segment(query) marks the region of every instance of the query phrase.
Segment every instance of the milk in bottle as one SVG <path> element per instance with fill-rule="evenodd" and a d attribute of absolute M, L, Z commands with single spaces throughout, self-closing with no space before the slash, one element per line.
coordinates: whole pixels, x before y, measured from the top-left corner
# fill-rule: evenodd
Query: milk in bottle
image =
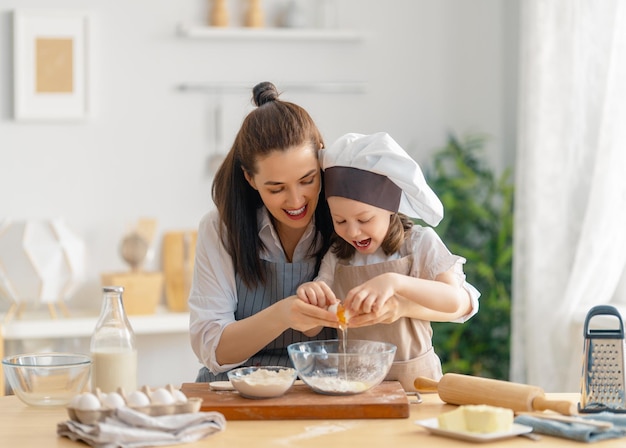
<path fill-rule="evenodd" d="M 137 354 L 135 336 L 124 309 L 122 297 L 124 288 L 120 286 L 108 286 L 103 288 L 103 301 L 100 316 L 91 339 L 90 349 L 93 363 L 92 368 L 92 388 L 98 388 L 104 393 L 116 391 L 120 387 L 126 392 L 131 392 L 137 389 Z"/>

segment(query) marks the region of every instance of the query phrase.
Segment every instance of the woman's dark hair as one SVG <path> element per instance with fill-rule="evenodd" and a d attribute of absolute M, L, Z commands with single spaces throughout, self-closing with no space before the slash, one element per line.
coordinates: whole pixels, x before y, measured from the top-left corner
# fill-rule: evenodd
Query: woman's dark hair
<path fill-rule="evenodd" d="M 388 256 L 398 251 L 405 239 L 408 231 L 413 227 L 413 221 L 406 215 L 400 213 L 396 213 L 390 216 L 390 224 L 386 235 L 381 245 L 384 253 Z M 354 254 L 356 250 L 354 246 L 344 240 L 335 233 L 333 233 L 331 242 L 334 246 L 332 249 L 339 259 L 350 259 Z"/>
<path fill-rule="evenodd" d="M 253 87 L 253 101 L 257 107 L 246 116 L 230 150 L 215 176 L 212 188 L 212 197 L 217 207 L 223 225 L 220 229 L 220 236 L 225 247 L 232 258 L 236 272 L 249 288 L 265 282 L 260 259 L 260 254 L 264 247 L 258 235 L 257 210 L 264 205 L 259 193 L 249 185 L 244 176 L 244 170 L 251 176 L 257 173 L 256 161 L 274 151 L 283 151 L 309 142 L 312 148 L 318 149 L 324 146 L 321 134 L 309 114 L 300 106 L 279 99 L 279 92 L 271 82 L 263 82 Z M 322 238 L 321 249 L 316 252 L 316 273 L 324 254 L 329 247 L 332 233 L 332 223 L 324 193 L 323 182 L 319 200 L 315 211 L 316 237 L 312 243 L 312 250 Z"/>

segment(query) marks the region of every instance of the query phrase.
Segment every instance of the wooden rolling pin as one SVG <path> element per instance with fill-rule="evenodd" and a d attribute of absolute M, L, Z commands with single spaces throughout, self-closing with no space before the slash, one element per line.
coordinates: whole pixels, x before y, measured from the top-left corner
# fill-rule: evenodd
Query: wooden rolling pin
<path fill-rule="evenodd" d="M 415 378 L 414 385 L 419 392 L 436 391 L 444 402 L 457 405 L 476 404 L 482 404 L 512 409 L 516 412 L 524 412 L 550 410 L 566 415 L 575 415 L 577 411 L 574 403 L 567 401 L 546 399 L 544 392 L 540 387 L 498 380 L 451 373 L 445 373 L 439 382 L 428 378 L 421 377 Z"/>

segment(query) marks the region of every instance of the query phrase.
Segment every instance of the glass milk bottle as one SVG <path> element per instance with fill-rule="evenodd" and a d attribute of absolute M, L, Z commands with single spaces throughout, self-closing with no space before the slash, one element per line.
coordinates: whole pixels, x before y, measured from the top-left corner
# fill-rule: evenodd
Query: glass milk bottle
<path fill-rule="evenodd" d="M 92 368 L 92 388 L 98 388 L 105 393 L 116 391 L 121 387 L 127 393 L 137 389 L 137 354 L 135 336 L 127 317 L 123 306 L 122 295 L 124 288 L 119 286 L 103 287 L 103 301 L 100 316 L 91 339 L 90 349 L 93 363 Z"/>

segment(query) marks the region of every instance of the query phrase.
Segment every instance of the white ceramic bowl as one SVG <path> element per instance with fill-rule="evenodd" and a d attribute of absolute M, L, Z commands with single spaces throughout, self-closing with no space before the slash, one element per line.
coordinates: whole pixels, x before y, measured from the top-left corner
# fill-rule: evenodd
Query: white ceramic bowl
<path fill-rule="evenodd" d="M 64 353 L 53 353 L 36 353 L 8 356 L 2 360 L 5 375 L 12 390 L 24 403 L 33 406 L 65 406 L 76 395 L 83 392 L 89 380 L 92 361 L 90 357 L 82 354 Z"/>
<path fill-rule="evenodd" d="M 291 360 L 300 378 L 316 392 L 331 395 L 350 395 L 364 392 L 381 383 L 389 371 L 396 353 L 396 345 L 382 342 L 359 340 L 348 340 L 344 349 L 343 342 L 338 340 L 323 340 L 297 343 L 288 346 L 288 352 Z"/>
<path fill-rule="evenodd" d="M 260 366 L 258 367 L 242 367 L 232 370 L 227 373 L 229 379 L 234 388 L 238 391 L 240 395 L 246 398 L 258 399 L 278 397 L 287 392 L 292 386 L 297 376 L 295 369 L 289 367 L 275 366 Z"/>

